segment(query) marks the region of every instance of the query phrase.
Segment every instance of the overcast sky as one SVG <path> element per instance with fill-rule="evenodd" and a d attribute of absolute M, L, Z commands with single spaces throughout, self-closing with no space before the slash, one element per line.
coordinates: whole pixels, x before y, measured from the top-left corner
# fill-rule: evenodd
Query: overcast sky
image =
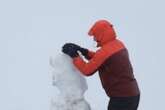
<path fill-rule="evenodd" d="M 87 32 L 94 22 L 100 19 L 107 19 L 114 25 L 119 39 L 123 41 L 128 48 L 131 60 L 134 67 L 134 72 L 139 84 L 141 91 L 141 101 L 139 110 L 161 110 L 165 109 L 164 105 L 165 93 L 164 81 L 165 75 L 164 65 L 165 59 L 165 53 L 164 49 L 165 45 L 165 16 L 164 12 L 165 8 L 165 4 L 164 0 L 89 0 L 22 0 L 0 0 L 0 48 L 1 52 L 0 57 L 0 67 L 1 65 L 0 74 L 0 110 L 47 110 L 49 109 L 51 94 L 55 91 L 52 87 L 51 82 L 51 77 L 49 61 L 49 57 L 59 53 L 62 45 L 66 42 L 73 42 L 88 48 L 94 50 L 92 38 L 88 37 Z M 98 108 L 98 110 L 105 110 L 108 100 L 102 88 L 97 73 L 93 76 L 87 78 L 89 87 L 89 89 L 86 95 L 87 99 L 93 106 Z"/>

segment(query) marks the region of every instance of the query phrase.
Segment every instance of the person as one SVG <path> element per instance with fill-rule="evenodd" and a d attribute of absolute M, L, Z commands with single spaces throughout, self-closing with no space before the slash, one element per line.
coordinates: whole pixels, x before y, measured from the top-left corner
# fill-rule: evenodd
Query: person
<path fill-rule="evenodd" d="M 140 91 L 136 80 L 133 73 L 133 69 L 130 61 L 127 48 L 125 46 L 122 41 L 117 38 L 115 31 L 112 24 L 106 20 L 99 20 L 93 25 L 89 31 L 88 35 L 93 37 L 94 39 L 97 43 L 97 47 L 101 47 L 95 52 L 87 49 L 73 43 L 68 43 L 64 44 L 62 48 L 62 52 L 68 55 L 73 59 L 73 63 L 83 75 L 87 76 L 91 76 L 92 75 L 98 71 L 101 82 L 104 89 L 107 95 L 110 99 L 108 106 L 108 110 L 137 110 L 139 103 L 140 95 Z M 88 62 L 85 61 L 79 56 L 78 51 L 80 51 L 85 57 L 88 61 Z"/>

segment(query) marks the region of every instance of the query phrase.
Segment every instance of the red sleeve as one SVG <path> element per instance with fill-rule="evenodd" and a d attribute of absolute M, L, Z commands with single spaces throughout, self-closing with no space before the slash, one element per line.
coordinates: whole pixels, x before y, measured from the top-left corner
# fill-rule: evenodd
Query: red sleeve
<path fill-rule="evenodd" d="M 88 53 L 88 59 L 87 57 L 88 60 L 92 58 L 95 54 L 95 52 L 89 50 Z"/>
<path fill-rule="evenodd" d="M 73 59 L 73 62 L 76 67 L 80 70 L 80 73 L 81 71 L 84 75 L 89 76 L 95 73 L 99 67 L 104 61 L 106 57 L 105 58 L 106 54 L 102 49 L 98 51 L 95 53 L 95 54 L 91 52 L 92 53 L 88 53 L 92 56 L 93 56 L 89 61 L 88 63 L 84 61 L 81 57 L 77 57 Z"/>

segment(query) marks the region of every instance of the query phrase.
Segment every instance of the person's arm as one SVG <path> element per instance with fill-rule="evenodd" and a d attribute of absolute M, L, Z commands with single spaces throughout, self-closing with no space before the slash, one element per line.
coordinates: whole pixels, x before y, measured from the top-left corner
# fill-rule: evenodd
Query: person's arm
<path fill-rule="evenodd" d="M 84 57 L 88 60 L 90 60 L 95 54 L 95 52 L 88 50 L 88 54 Z"/>
<path fill-rule="evenodd" d="M 88 63 L 83 60 L 80 56 L 78 57 L 73 58 L 73 62 L 75 66 L 79 69 L 80 72 L 87 76 L 89 76 L 95 73 L 105 60 L 106 59 L 106 55 L 105 51 L 101 50 L 97 51 L 96 53 L 90 52 L 89 51 L 89 55 L 91 58 Z"/>

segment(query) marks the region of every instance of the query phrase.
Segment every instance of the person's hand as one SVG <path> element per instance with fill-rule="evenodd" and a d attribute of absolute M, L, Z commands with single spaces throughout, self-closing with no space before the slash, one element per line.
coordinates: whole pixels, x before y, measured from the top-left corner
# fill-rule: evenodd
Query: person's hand
<path fill-rule="evenodd" d="M 84 57 L 85 56 L 87 59 L 88 57 L 88 49 L 84 48 L 83 48 L 80 46 L 76 44 L 72 43 L 66 43 L 64 46 L 63 52 L 66 53 L 69 51 L 69 48 L 75 48 L 74 49 L 74 51 L 80 51 Z M 72 50 L 73 50 L 73 49 L 72 49 Z"/>
<path fill-rule="evenodd" d="M 68 55 L 73 58 L 78 56 L 78 55 L 77 51 L 81 48 L 77 45 L 72 43 L 68 43 L 64 44 L 62 48 L 62 52 Z"/>
<path fill-rule="evenodd" d="M 82 54 L 83 56 L 88 57 L 88 49 L 80 47 L 79 50 Z"/>

